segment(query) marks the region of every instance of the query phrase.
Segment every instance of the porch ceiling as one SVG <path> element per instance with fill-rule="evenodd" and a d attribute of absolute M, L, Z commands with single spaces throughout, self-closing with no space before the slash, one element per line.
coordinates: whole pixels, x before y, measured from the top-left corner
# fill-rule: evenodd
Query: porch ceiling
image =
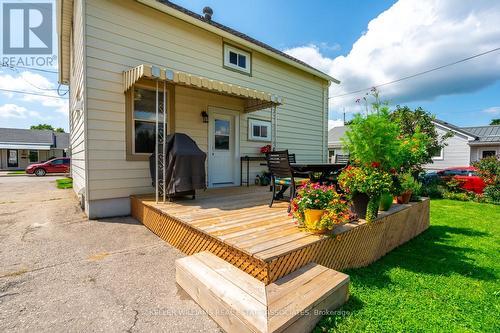
<path fill-rule="evenodd" d="M 211 91 L 217 93 L 245 99 L 245 112 L 252 112 L 268 108 L 279 105 L 283 103 L 282 97 L 272 94 L 231 84 L 224 82 L 190 74 L 185 72 L 171 70 L 150 65 L 143 64 L 129 70 L 123 72 L 123 79 L 124 91 L 129 90 L 140 78 L 148 78 L 152 80 L 158 80 L 191 87 L 199 89 Z"/>

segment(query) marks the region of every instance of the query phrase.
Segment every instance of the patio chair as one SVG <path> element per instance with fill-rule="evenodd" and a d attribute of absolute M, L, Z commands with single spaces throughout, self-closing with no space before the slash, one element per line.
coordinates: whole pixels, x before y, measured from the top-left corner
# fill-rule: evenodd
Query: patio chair
<path fill-rule="evenodd" d="M 269 207 L 272 207 L 274 200 L 278 199 L 276 195 L 276 187 L 281 185 L 282 189 L 281 194 L 288 188 L 290 188 L 290 199 L 295 198 L 296 186 L 298 185 L 302 185 L 308 182 L 310 178 L 305 178 L 297 177 L 290 165 L 290 158 L 287 150 L 282 151 L 274 151 L 266 154 L 266 158 L 269 171 L 271 174 L 272 198 Z M 290 204 L 287 210 L 290 211 Z"/>

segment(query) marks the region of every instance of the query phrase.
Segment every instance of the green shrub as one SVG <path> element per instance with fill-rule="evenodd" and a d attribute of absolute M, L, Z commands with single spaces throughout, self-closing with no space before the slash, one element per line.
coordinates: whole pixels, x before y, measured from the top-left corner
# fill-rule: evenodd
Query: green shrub
<path fill-rule="evenodd" d="M 485 195 L 487 201 L 490 202 L 500 204 L 500 187 L 498 186 L 489 185 L 484 188 L 484 197 Z"/>
<path fill-rule="evenodd" d="M 443 198 L 443 194 L 445 190 L 441 184 L 439 179 L 436 179 L 426 184 L 422 185 L 421 193 L 420 195 L 422 196 L 431 198 L 436 199 Z"/>
<path fill-rule="evenodd" d="M 457 192 L 445 191 L 443 194 L 443 198 L 446 199 L 462 201 L 472 201 L 474 200 L 474 196 L 472 196 L 468 193 L 470 192 Z"/>
<path fill-rule="evenodd" d="M 422 185 L 420 182 L 416 180 L 410 172 L 408 172 L 401 175 L 400 174 L 399 180 L 400 186 L 403 192 L 407 190 L 411 190 L 413 195 L 417 196 L 421 195 Z"/>

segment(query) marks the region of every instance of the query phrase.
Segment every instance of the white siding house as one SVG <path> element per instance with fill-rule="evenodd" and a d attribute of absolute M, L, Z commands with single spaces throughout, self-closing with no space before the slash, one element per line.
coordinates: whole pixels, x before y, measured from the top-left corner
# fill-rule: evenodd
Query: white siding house
<path fill-rule="evenodd" d="M 500 155 L 500 126 L 488 126 L 466 127 L 461 128 L 446 122 L 439 120 L 435 120 L 434 124 L 439 135 L 442 137 L 450 131 L 453 135 L 445 140 L 446 146 L 433 159 L 433 163 L 425 164 L 423 168 L 430 171 L 440 170 L 452 167 L 457 167 L 468 166 L 472 163 L 484 157 L 494 155 Z M 342 147 L 341 139 L 349 128 L 346 126 L 332 128 L 328 133 L 329 141 L 328 143 L 330 158 L 332 162 L 336 161 L 339 156 L 343 156 L 348 153 Z"/>
<path fill-rule="evenodd" d="M 272 142 L 269 137 L 256 138 L 248 133 L 249 121 L 260 121 L 271 124 L 271 108 L 251 105 L 276 105 L 276 116 L 272 123 L 275 149 L 287 149 L 296 154 L 298 161 L 323 162 L 327 161 L 327 114 L 328 88 L 331 82 L 338 81 L 304 63 L 247 36 L 171 3 L 148 0 L 133 1 L 103 0 L 58 0 L 60 82 L 70 85 L 70 113 L 72 164 L 75 190 L 81 197 L 89 217 L 124 215 L 130 212 L 129 195 L 152 192 L 147 155 L 138 148 L 137 133 L 148 120 L 137 118 L 134 109 L 155 87 L 154 71 L 161 68 L 160 89 L 166 81 L 167 133 L 179 132 L 189 134 L 210 157 L 213 135 L 211 129 L 218 116 L 235 123 L 231 138 L 235 143 L 234 159 L 218 168 L 213 160 L 206 165 L 210 188 L 217 172 L 231 176 L 228 182 L 235 186 L 240 184 L 240 156 L 259 156 L 259 148 Z M 263 169 L 261 165 L 254 162 L 251 166 L 250 180 Z M 208 113 L 209 121 L 205 124 L 201 112 Z"/>

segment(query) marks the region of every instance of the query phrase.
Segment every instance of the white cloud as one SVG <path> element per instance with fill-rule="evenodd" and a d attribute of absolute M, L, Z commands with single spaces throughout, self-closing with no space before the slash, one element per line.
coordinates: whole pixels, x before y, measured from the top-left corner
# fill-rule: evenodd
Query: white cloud
<path fill-rule="evenodd" d="M 14 104 L 5 104 L 0 106 L 0 118 L 14 118 L 21 119 L 29 117 L 27 116 L 39 118 L 40 116 L 39 112 L 34 111 L 30 111 L 28 110 L 24 107 Z"/>
<path fill-rule="evenodd" d="M 343 120 L 339 119 L 334 120 L 330 119 L 328 122 L 328 129 L 330 130 L 331 128 L 343 126 L 344 124 Z"/>
<path fill-rule="evenodd" d="M 340 85 L 331 84 L 330 96 L 334 96 L 394 80 L 474 55 L 500 46 L 500 1 L 491 0 L 467 1 L 445 0 L 441 1 L 427 0 L 400 0 L 376 18 L 369 22 L 366 32 L 355 42 L 349 54 L 332 59 L 321 55 L 321 46 L 311 45 L 284 50 L 289 54 L 302 60 L 340 80 Z M 431 100 L 439 96 L 472 92 L 489 85 L 500 79 L 500 52 L 496 52 L 412 79 L 379 88 L 381 97 L 399 103 L 423 100 Z M 330 107 L 339 113 L 344 106 L 347 112 L 360 110 L 353 102 L 364 94 L 360 93 L 340 98 L 330 99 Z"/>
<path fill-rule="evenodd" d="M 68 116 L 68 100 L 59 98 L 59 96 L 56 91 L 57 85 L 53 82 L 49 81 L 45 76 L 28 71 L 24 71 L 16 75 L 6 74 L 0 74 L 0 89 L 16 90 L 40 94 L 45 96 L 25 94 L 24 95 L 5 91 L 1 91 L 4 95 L 10 98 L 17 98 L 24 102 L 36 104 L 49 108 L 64 115 Z"/>
<path fill-rule="evenodd" d="M 498 107 L 491 107 L 483 110 L 482 112 L 487 113 L 494 115 L 499 115 L 500 113 L 500 106 Z"/>

